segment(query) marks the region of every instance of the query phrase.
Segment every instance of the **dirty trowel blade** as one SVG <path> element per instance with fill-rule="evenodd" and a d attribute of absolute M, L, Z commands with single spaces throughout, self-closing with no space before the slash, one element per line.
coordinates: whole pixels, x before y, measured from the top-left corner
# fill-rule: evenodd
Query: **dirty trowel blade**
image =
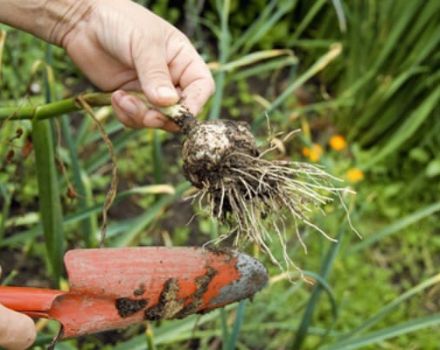
<path fill-rule="evenodd" d="M 204 312 L 252 296 L 267 283 L 267 273 L 262 264 L 247 255 L 235 251 L 223 250 L 216 251 L 200 248 L 135 247 L 137 248 L 115 248 L 70 250 L 65 256 L 65 262 L 71 288 L 69 293 L 59 297 L 54 303 L 50 314 L 64 325 L 64 336 L 69 337 L 98 332 L 121 327 L 144 320 L 154 320 L 182 318 L 191 314 Z"/>

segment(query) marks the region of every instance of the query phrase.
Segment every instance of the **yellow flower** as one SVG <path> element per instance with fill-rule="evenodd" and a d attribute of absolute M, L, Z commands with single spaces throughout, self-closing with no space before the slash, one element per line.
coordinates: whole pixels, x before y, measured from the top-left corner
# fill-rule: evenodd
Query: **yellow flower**
<path fill-rule="evenodd" d="M 352 168 L 348 170 L 346 174 L 346 177 L 350 183 L 356 183 L 361 181 L 364 179 L 364 175 L 363 171 L 357 168 Z"/>
<path fill-rule="evenodd" d="M 310 148 L 308 147 L 303 147 L 302 152 L 303 156 L 305 157 L 309 157 L 310 155 Z"/>
<path fill-rule="evenodd" d="M 340 151 L 344 150 L 347 146 L 347 144 L 345 138 L 341 135 L 335 135 L 330 138 L 329 143 L 331 148 L 336 151 Z"/>
<path fill-rule="evenodd" d="M 305 157 L 309 158 L 310 161 L 314 162 L 318 162 L 320 159 L 323 153 L 323 151 L 322 147 L 318 144 L 313 144 L 312 147 L 305 147 L 302 149 L 302 153 Z"/>

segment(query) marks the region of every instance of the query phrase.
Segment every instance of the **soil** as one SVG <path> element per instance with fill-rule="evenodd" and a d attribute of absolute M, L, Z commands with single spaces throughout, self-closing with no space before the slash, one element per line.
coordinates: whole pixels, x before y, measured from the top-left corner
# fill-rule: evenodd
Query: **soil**
<path fill-rule="evenodd" d="M 48 275 L 44 261 L 32 255 L 25 256 L 21 250 L 14 250 L 2 249 L 0 256 L 0 265 L 2 268 L 2 274 L 1 278 L 2 280 L 10 275 L 11 272 L 17 273 L 9 283 L 11 285 L 34 287 L 49 288 L 51 287 L 50 279 Z"/>
<path fill-rule="evenodd" d="M 250 168 L 259 153 L 255 140 L 248 123 L 240 121 L 224 120 L 216 120 L 199 124 L 192 129 L 183 145 L 182 154 L 184 162 L 183 168 L 186 178 L 196 187 L 209 193 L 212 198 L 213 208 L 213 217 L 219 217 L 221 212 L 225 215 L 233 210 L 226 194 L 230 189 L 236 189 L 243 197 L 247 196 L 248 191 L 244 188 L 237 170 Z"/>
<path fill-rule="evenodd" d="M 119 315 L 123 318 L 130 316 L 139 311 L 145 308 L 145 307 L 148 303 L 148 299 L 138 299 L 122 298 L 118 298 L 115 302 L 116 309 L 118 310 Z"/>
<path fill-rule="evenodd" d="M 207 290 L 209 285 L 213 278 L 217 275 L 218 271 L 211 267 L 208 266 L 207 273 L 202 276 L 196 277 L 196 284 L 197 288 L 195 293 L 189 297 L 193 300 L 183 308 L 175 317 L 179 319 L 183 318 L 194 313 L 196 313 L 202 304 L 202 300 L 203 296 Z"/>
<path fill-rule="evenodd" d="M 170 278 L 165 282 L 164 287 L 161 293 L 159 298 L 159 302 L 155 305 L 145 310 L 145 319 L 153 321 L 172 318 L 176 314 L 183 308 L 183 300 L 178 300 L 177 296 L 179 289 L 178 282 L 176 278 Z"/>

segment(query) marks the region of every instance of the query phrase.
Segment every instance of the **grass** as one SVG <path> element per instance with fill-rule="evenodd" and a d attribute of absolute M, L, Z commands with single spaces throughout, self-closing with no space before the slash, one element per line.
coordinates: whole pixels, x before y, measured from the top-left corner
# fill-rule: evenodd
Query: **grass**
<path fill-rule="evenodd" d="M 100 336 L 60 342 L 59 349 L 154 349 L 192 348 L 205 349 L 432 349 L 438 347 L 440 317 L 438 299 L 440 257 L 438 182 L 439 114 L 439 2 L 371 1 L 255 1 L 244 10 L 238 1 L 210 1 L 200 8 L 194 0 L 185 2 L 192 10 L 194 36 L 216 77 L 217 91 L 202 118 L 230 117 L 252 122 L 260 144 L 267 144 L 266 113 L 274 132 L 288 132 L 301 126 L 303 134 L 279 150 L 280 156 L 290 160 L 311 160 L 301 155 L 304 147 L 319 145 L 323 151 L 317 162 L 334 175 L 345 178 L 349 169 L 360 169 L 365 179 L 350 185 L 358 192 L 355 200 L 347 199 L 353 221 L 365 239 L 359 240 L 341 219 L 341 208 L 331 204 L 324 208 L 325 215 L 314 216 L 317 225 L 339 237 L 335 245 L 306 227 L 300 232 L 309 249 L 305 256 L 293 230 L 287 233 L 289 255 L 314 285 L 298 279 L 297 272 L 282 273 L 266 257 L 252 246 L 244 248 L 267 264 L 271 277 L 269 284 L 252 302 L 245 302 L 199 317 L 141 325 Z M 0 259 L 4 272 L 2 284 L 40 283 L 44 285 L 63 276 L 61 258 L 65 248 L 93 246 L 97 244 L 99 216 L 110 181 L 110 156 L 94 124 L 81 114 L 69 113 L 61 118 L 61 145 L 49 121 L 16 121 L 0 123 Z M 182 198 L 188 195 L 189 186 L 182 177 L 174 136 L 159 131 L 125 130 L 105 107 L 94 108 L 112 142 L 118 161 L 121 183 L 107 228 L 110 246 L 181 244 L 204 244 L 219 230 L 201 215 L 187 225 L 195 211 Z M 0 34 L 0 109 L 5 106 L 31 106 L 69 93 L 74 85 L 85 83 L 59 49 L 53 48 L 53 77 L 48 73 L 46 87 L 43 76 L 45 55 L 42 42 L 7 28 L 7 35 Z M 152 4 L 157 13 L 177 23 L 186 23 L 182 6 Z M 50 323 L 41 330 L 37 349 L 48 343 L 56 331 L 56 324 Z M 339 152 L 327 145 L 334 134 L 343 134 L 348 146 Z M 67 197 L 69 183 L 78 195 Z M 67 170 L 64 176 L 57 165 L 61 160 Z M 29 84 L 34 82 L 37 93 L 29 94 Z M 27 151 L 32 136 L 33 153 Z M 52 269 L 38 268 L 47 262 Z M 21 128 L 22 136 L 14 137 Z"/>

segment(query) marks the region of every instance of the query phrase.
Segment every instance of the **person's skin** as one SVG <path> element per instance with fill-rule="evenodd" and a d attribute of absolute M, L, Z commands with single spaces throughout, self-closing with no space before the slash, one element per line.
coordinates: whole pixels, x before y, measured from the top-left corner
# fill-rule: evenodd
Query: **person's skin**
<path fill-rule="evenodd" d="M 150 102 L 158 106 L 167 106 L 181 101 L 193 114 L 198 114 L 214 90 L 214 82 L 207 66 L 184 34 L 167 22 L 141 6 L 128 0 L 0 0 L 0 22 L 21 29 L 49 42 L 63 47 L 74 62 L 90 80 L 100 89 L 113 92 L 112 105 L 120 121 L 126 126 L 135 128 L 148 127 L 161 128 L 171 131 L 176 131 L 178 126 L 156 111 L 147 109 L 142 101 L 126 93 L 127 89 L 142 91 Z M 33 342 L 36 335 L 32 320 L 28 317 L 0 306 L 0 345 L 9 349 L 23 349 Z"/>
<path fill-rule="evenodd" d="M 11 350 L 27 349 L 34 341 L 36 336 L 36 331 L 32 319 L 25 315 L 8 309 L 0 304 L 0 347 L 2 347 Z M 2 270 L 0 265 L 0 276 L 1 278 Z"/>
<path fill-rule="evenodd" d="M 150 102 L 159 106 L 172 105 L 180 100 L 194 114 L 198 114 L 214 90 L 214 82 L 207 66 L 184 34 L 167 22 L 141 6 L 128 0 L 0 0 L 0 21 L 32 33 L 47 41 L 63 47 L 74 62 L 98 88 L 108 91 L 115 91 L 112 96 L 112 104 L 121 122 L 130 127 L 157 127 L 172 131 L 177 129 L 176 125 L 158 112 L 147 109 L 140 100 L 123 92 L 122 90 L 141 90 Z"/>
<path fill-rule="evenodd" d="M 0 347 L 2 347 L 11 350 L 16 350 L 25 349 L 31 346 L 35 339 L 36 333 L 34 322 L 27 316 L 9 309 L 0 304 Z"/>

